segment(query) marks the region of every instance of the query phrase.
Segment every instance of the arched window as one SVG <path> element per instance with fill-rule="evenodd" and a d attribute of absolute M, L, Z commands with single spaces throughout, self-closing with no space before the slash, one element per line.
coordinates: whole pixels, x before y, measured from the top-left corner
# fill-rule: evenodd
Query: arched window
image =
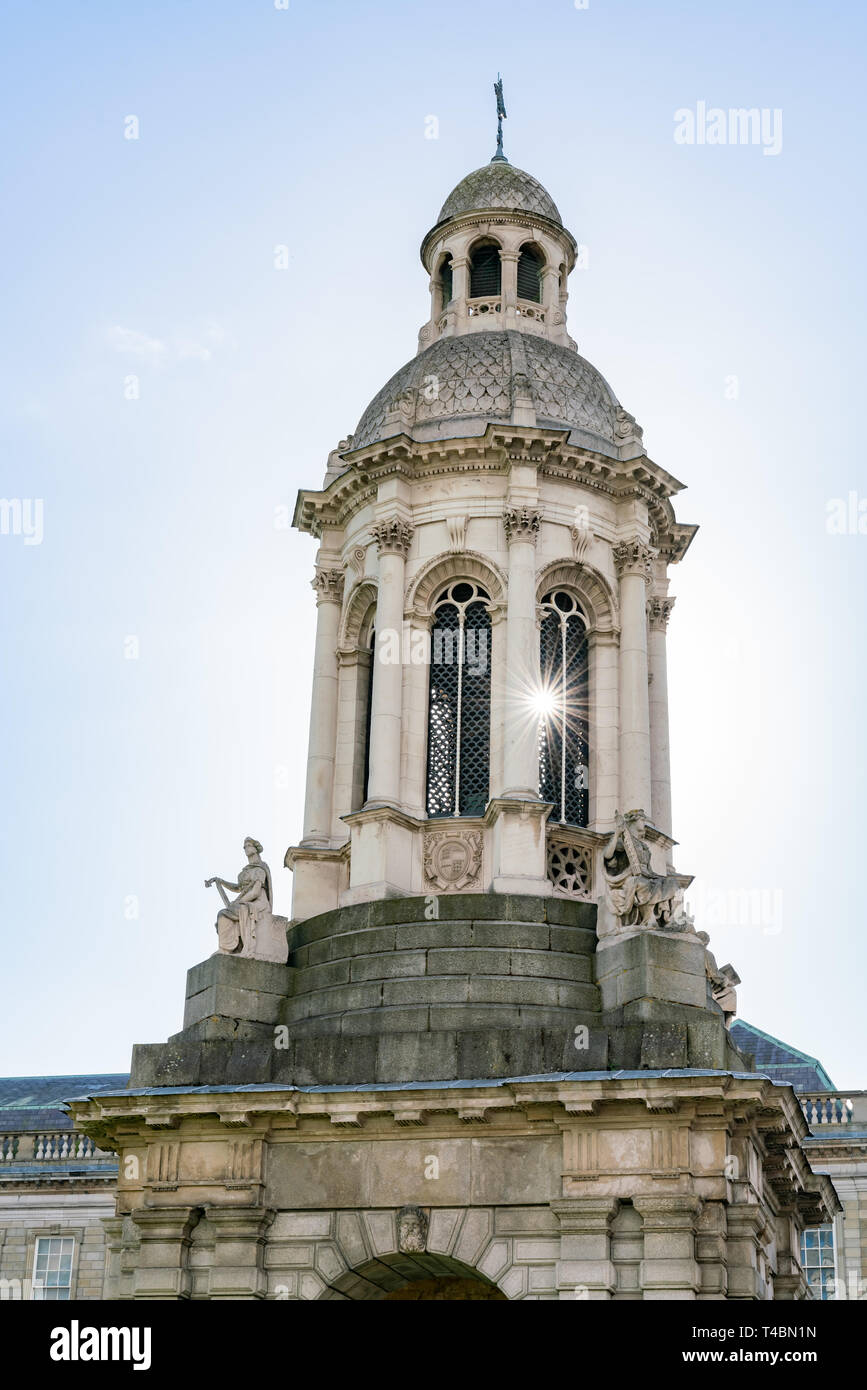
<path fill-rule="evenodd" d="M 541 303 L 541 273 L 543 265 L 543 258 L 535 247 L 528 245 L 521 248 L 517 268 L 517 294 L 519 298 L 538 303 Z"/>
<path fill-rule="evenodd" d="M 589 757 L 588 734 L 589 693 L 587 624 L 584 614 L 574 597 L 566 590 L 553 590 L 542 598 L 541 653 L 542 714 L 539 735 L 539 771 L 540 797 L 554 804 L 551 821 L 582 826 L 588 825 L 589 795 Z"/>
<path fill-rule="evenodd" d="M 489 594 L 478 585 L 467 581 L 454 581 L 440 595 L 435 606 L 435 619 L 431 634 L 431 651 L 428 729 L 427 814 L 432 817 L 483 815 L 489 796 L 490 703 L 490 633 Z"/>
<path fill-rule="evenodd" d="M 444 310 L 451 301 L 453 293 L 453 270 L 451 258 L 446 258 L 441 265 L 439 273 L 440 295 L 440 311 Z"/>
<path fill-rule="evenodd" d="M 490 242 L 476 244 L 470 255 L 470 298 L 497 296 L 501 293 L 501 264 L 498 244 Z"/>

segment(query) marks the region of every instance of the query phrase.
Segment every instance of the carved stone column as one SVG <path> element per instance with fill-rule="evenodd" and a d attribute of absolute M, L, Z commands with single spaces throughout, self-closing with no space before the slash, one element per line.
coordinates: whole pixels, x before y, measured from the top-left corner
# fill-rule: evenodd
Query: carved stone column
<path fill-rule="evenodd" d="M 140 1234 L 140 1245 L 134 1276 L 132 1298 L 139 1299 L 181 1300 L 190 1297 L 190 1272 L 188 1266 L 188 1252 L 191 1241 L 191 1233 L 201 1217 L 201 1208 L 183 1206 L 171 1208 L 139 1208 L 129 1213 Z"/>
<path fill-rule="evenodd" d="M 597 1301 L 610 1299 L 616 1288 L 616 1273 L 611 1257 L 611 1225 L 621 1205 L 616 1197 L 586 1196 L 553 1201 L 550 1207 L 559 1220 L 561 1229 L 560 1256 L 557 1266 L 557 1286 L 561 1300 L 582 1299 Z"/>
<path fill-rule="evenodd" d="M 414 531 L 413 527 L 397 514 L 372 526 L 372 533 L 379 551 L 379 579 L 376 618 L 376 649 L 374 656 L 373 698 L 371 723 L 368 804 L 375 802 L 397 804 L 400 797 L 400 764 L 403 668 L 402 664 L 405 564 Z"/>
<path fill-rule="evenodd" d="M 456 319 L 454 331 L 459 334 L 466 331 L 467 315 L 467 300 L 469 292 L 469 258 L 465 256 L 452 256 L 452 272 L 453 276 L 452 289 L 453 297 L 452 301 L 456 311 Z"/>
<path fill-rule="evenodd" d="M 303 844 L 327 845 L 330 841 L 337 724 L 338 688 L 337 640 L 345 576 L 341 568 L 317 568 L 312 584 L 316 593 L 317 618 L 304 822 Z"/>
<path fill-rule="evenodd" d="M 652 597 L 647 604 L 649 631 L 648 661 L 650 682 L 649 694 L 651 756 L 651 821 L 668 835 L 672 833 L 670 754 L 666 641 L 667 626 L 676 599 L 667 597 Z"/>
<path fill-rule="evenodd" d="M 696 1254 L 696 1230 L 701 1209 L 701 1200 L 693 1195 L 672 1193 L 653 1196 L 635 1196 L 632 1203 L 642 1217 L 644 1237 L 644 1257 L 641 1264 L 640 1282 L 645 1300 L 694 1300 L 701 1286 Z"/>
<path fill-rule="evenodd" d="M 503 515 L 509 550 L 507 623 L 507 658 L 505 722 L 504 796 L 538 799 L 538 737 L 537 720 L 533 717 L 532 696 L 539 684 L 539 634 L 537 622 L 535 588 L 535 544 L 541 521 L 541 511 L 525 506 L 508 506 Z"/>
<path fill-rule="evenodd" d="M 215 1231 L 215 1244 L 213 1262 L 209 1272 L 209 1299 L 251 1300 L 265 1298 L 267 1290 L 267 1279 L 264 1267 L 265 1232 L 275 1217 L 275 1211 L 254 1207 L 214 1207 L 206 1208 L 206 1214 Z"/>
<path fill-rule="evenodd" d="M 637 538 L 615 545 L 613 555 L 620 581 L 621 613 L 620 662 L 620 810 L 643 809 L 648 815 L 651 802 L 650 724 L 648 681 L 646 586 L 649 579 L 653 553 L 643 541 Z"/>
<path fill-rule="evenodd" d="M 501 249 L 499 253 L 501 265 L 501 294 L 503 310 L 504 327 L 514 329 L 517 309 L 517 268 L 519 256 L 519 251 L 509 251 Z"/>

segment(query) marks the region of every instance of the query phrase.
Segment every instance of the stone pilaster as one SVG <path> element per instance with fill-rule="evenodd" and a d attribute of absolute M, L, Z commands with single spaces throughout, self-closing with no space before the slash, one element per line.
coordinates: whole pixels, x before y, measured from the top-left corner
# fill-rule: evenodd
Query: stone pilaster
<path fill-rule="evenodd" d="M 615 545 L 613 555 L 620 582 L 621 631 L 620 640 L 620 797 L 622 810 L 642 809 L 649 813 L 651 801 L 650 723 L 648 679 L 646 588 L 651 572 L 653 553 L 642 540 L 635 538 Z"/>
<path fill-rule="evenodd" d="M 560 1300 L 585 1299 L 595 1301 L 611 1299 L 616 1287 L 616 1272 L 611 1257 L 611 1226 L 620 1206 L 618 1198 L 603 1196 L 585 1196 L 554 1201 L 549 1205 L 561 1224 L 560 1257 L 555 1271 Z"/>
<path fill-rule="evenodd" d="M 727 1241 L 728 1295 L 730 1299 L 756 1300 L 764 1297 L 762 1270 L 762 1250 L 768 1219 L 762 1207 L 753 1201 L 731 1204 L 727 1210 L 728 1237 Z"/>
<path fill-rule="evenodd" d="M 403 630 L 405 563 L 414 532 L 413 527 L 397 514 L 374 525 L 372 532 L 379 552 L 379 579 L 376 618 L 376 651 L 374 655 L 373 696 L 371 724 L 368 802 L 398 803 L 400 795 L 400 761 L 403 669 L 401 662 Z"/>
<path fill-rule="evenodd" d="M 319 567 L 312 582 L 317 601 L 317 624 L 310 723 L 308 764 L 304 819 L 303 844 L 328 845 L 330 841 L 337 727 L 338 689 L 337 641 L 345 573 L 340 569 Z"/>
<path fill-rule="evenodd" d="M 700 1290 L 700 1277 L 696 1254 L 696 1233 L 701 1207 L 700 1198 L 687 1194 L 674 1193 L 633 1197 L 634 1206 L 642 1218 L 644 1238 L 644 1256 L 641 1266 L 640 1282 L 645 1300 L 694 1300 Z"/>
<path fill-rule="evenodd" d="M 188 1206 L 139 1208 L 129 1213 L 141 1236 L 133 1282 L 133 1299 L 182 1300 L 190 1297 L 191 1278 L 188 1266 L 188 1254 L 192 1231 L 202 1215 L 201 1208 Z"/>
<path fill-rule="evenodd" d="M 265 1298 L 267 1290 L 267 1280 L 264 1268 L 264 1255 L 266 1232 L 274 1218 L 274 1211 L 255 1207 L 211 1207 L 206 1208 L 206 1214 L 215 1231 L 215 1246 L 213 1260 L 209 1275 L 209 1299 L 251 1300 Z"/>
<path fill-rule="evenodd" d="M 722 1201 L 705 1201 L 700 1214 L 696 1235 L 696 1257 L 699 1273 L 699 1300 L 720 1300 L 725 1298 L 727 1290 L 726 1207 Z"/>
<path fill-rule="evenodd" d="M 674 598 L 652 596 L 647 605 L 649 630 L 648 648 L 650 733 L 651 749 L 651 818 L 653 823 L 668 835 L 672 834 L 670 753 L 666 635 L 669 618 L 675 602 Z"/>

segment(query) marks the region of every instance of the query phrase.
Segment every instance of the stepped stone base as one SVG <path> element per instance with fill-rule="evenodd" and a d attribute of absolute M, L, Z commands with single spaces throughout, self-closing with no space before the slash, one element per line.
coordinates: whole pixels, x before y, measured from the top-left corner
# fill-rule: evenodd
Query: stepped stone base
<path fill-rule="evenodd" d="M 369 902 L 326 913 L 294 925 L 288 966 L 217 954 L 188 971 L 184 1028 L 166 1043 L 135 1046 L 130 1086 L 284 1084 L 303 1086 L 462 1080 L 643 1068 L 745 1069 L 746 1061 L 732 1044 L 718 1007 L 708 1000 L 701 943 L 647 934 L 597 950 L 595 905 L 556 898 L 492 894 L 454 894 L 431 900 L 415 898 Z"/>

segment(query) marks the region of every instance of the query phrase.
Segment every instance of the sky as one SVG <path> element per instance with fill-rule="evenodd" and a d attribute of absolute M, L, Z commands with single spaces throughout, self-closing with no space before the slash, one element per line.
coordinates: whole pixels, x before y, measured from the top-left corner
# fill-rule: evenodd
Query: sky
<path fill-rule="evenodd" d="M 570 284 L 569 331 L 641 424 L 650 456 L 686 485 L 676 515 L 701 527 L 670 588 L 678 598 L 668 636 L 677 868 L 696 876 L 691 903 L 718 959 L 740 972 L 739 1016 L 821 1059 L 838 1087 L 866 1090 L 864 825 L 867 482 L 863 448 L 865 12 L 850 0 L 830 8 L 782 0 L 731 0 L 726 5 L 618 0 L 535 0 L 480 0 L 429 4 L 369 0 L 146 0 L 138 5 L 42 3 L 4 6 L 0 93 L 4 131 L 0 365 L 0 496 L 23 503 L 0 532 L 2 1075 L 126 1071 L 133 1042 L 160 1041 L 181 1028 L 185 971 L 213 951 L 216 895 L 202 880 L 238 871 L 246 834 L 263 841 L 279 911 L 290 912 L 291 880 L 282 856 L 300 838 L 315 612 L 310 585 L 316 542 L 287 526 L 298 487 L 319 487 L 328 453 L 355 425 L 370 397 L 415 351 L 429 296 L 417 249 L 451 187 L 494 154 L 493 78 L 505 78 L 507 157 L 543 182 L 586 253 Z M 745 107 L 767 112 L 765 143 L 683 143 L 688 113 Z"/>

